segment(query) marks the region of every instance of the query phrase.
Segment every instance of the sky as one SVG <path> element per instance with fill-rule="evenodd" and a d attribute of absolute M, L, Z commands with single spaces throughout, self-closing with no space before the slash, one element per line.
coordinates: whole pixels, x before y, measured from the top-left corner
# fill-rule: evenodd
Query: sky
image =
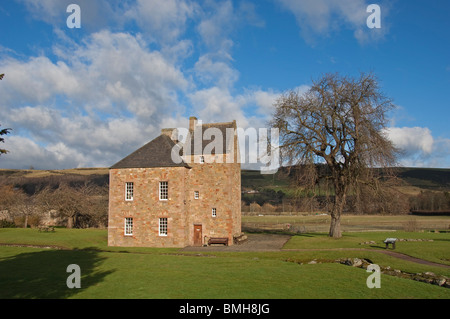
<path fill-rule="evenodd" d="M 240 128 L 265 128 L 274 110 L 273 104 L 280 95 L 289 90 L 305 91 L 326 72 L 359 77 L 360 72 L 372 72 L 378 77 L 383 93 L 392 99 L 396 107 L 389 115 L 388 137 L 403 151 L 398 163 L 403 166 L 450 168 L 450 18 L 450 0 L 419 1 L 415 0 L 371 1 L 361 0 L 203 0 L 0 0 L 0 73 L 6 74 L 0 84 L 0 128 L 12 128 L 0 147 L 10 151 L 0 157 L 0 168 L 19 169 L 57 169 L 91 167 L 108 167 L 159 135 L 163 127 L 187 127 L 189 116 L 195 116 L 205 123 L 236 121 Z M 367 10 L 370 4 L 376 4 L 380 11 L 372 10 Z M 68 8 L 70 4 L 78 4 L 79 11 Z"/>

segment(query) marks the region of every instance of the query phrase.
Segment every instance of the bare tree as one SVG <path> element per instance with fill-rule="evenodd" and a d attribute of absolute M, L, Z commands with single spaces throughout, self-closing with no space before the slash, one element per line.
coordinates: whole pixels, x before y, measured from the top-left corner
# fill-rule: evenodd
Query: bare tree
<path fill-rule="evenodd" d="M 38 216 L 39 214 L 35 208 L 35 196 L 31 196 L 27 194 L 20 188 L 15 188 L 11 185 L 5 185 L 0 188 L 0 210 L 4 210 L 7 211 L 10 218 L 17 219 L 17 218 L 22 219 L 23 217 L 23 227 L 27 228 L 29 224 L 29 217 L 34 215 Z"/>
<path fill-rule="evenodd" d="M 376 189 L 378 179 L 374 177 L 375 167 L 384 168 L 392 167 L 396 162 L 396 150 L 383 132 L 387 124 L 386 113 L 393 108 L 392 101 L 381 93 L 377 79 L 373 74 L 361 73 L 359 78 L 355 78 L 333 74 L 327 74 L 313 83 L 310 89 L 303 94 L 291 90 L 279 97 L 275 104 L 276 108 L 270 125 L 279 129 L 280 135 L 280 147 L 282 158 L 288 160 L 289 164 L 299 165 L 304 169 L 303 182 L 314 186 L 318 177 L 317 164 L 327 164 L 330 174 L 330 178 L 334 187 L 334 200 L 331 210 L 331 221 L 329 236 L 336 238 L 341 237 L 340 218 L 350 190 L 356 188 L 359 183 L 372 184 Z"/>
<path fill-rule="evenodd" d="M 97 186 L 91 183 L 86 183 L 82 185 L 70 187 L 67 183 L 60 183 L 58 188 L 53 191 L 48 193 L 49 197 L 47 197 L 50 206 L 57 210 L 61 217 L 67 218 L 67 228 L 81 227 L 102 226 L 106 225 L 107 221 L 108 195 L 107 188 Z"/>
<path fill-rule="evenodd" d="M 6 135 L 7 134 L 11 132 L 8 132 L 12 129 L 8 128 L 6 129 L 1 129 L 0 132 L 0 136 L 2 135 Z M 0 155 L 2 154 L 6 154 L 8 151 L 4 149 L 0 149 Z M 4 74 L 0 74 L 0 80 L 2 80 L 4 76 Z M 0 137 L 0 142 L 4 142 L 4 138 L 2 138 Z"/>

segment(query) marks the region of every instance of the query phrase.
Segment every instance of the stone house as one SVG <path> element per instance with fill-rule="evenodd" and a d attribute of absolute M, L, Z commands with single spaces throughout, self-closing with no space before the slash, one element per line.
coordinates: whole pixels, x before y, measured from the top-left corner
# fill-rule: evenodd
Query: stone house
<path fill-rule="evenodd" d="M 239 147 L 237 137 L 236 122 L 203 124 L 194 117 L 189 118 L 189 128 L 185 143 L 177 142 L 178 134 L 176 129 L 163 129 L 160 135 L 134 152 L 112 166 L 109 171 L 110 183 L 109 193 L 108 246 L 178 247 L 205 245 L 210 238 L 228 238 L 228 244 L 233 245 L 233 236 L 241 233 L 241 179 Z M 212 132 L 215 138 L 207 135 Z"/>

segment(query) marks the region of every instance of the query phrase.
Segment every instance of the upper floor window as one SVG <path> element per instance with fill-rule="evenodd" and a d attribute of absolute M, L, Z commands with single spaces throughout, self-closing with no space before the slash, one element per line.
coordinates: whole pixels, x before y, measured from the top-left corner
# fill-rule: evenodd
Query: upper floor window
<path fill-rule="evenodd" d="M 159 199 L 162 200 L 167 200 L 168 198 L 168 183 L 167 181 L 163 181 L 159 183 Z"/>
<path fill-rule="evenodd" d="M 199 199 L 199 191 L 194 191 L 194 199 Z"/>
<path fill-rule="evenodd" d="M 212 217 L 216 217 L 217 215 L 217 213 L 216 208 L 212 208 Z"/>
<path fill-rule="evenodd" d="M 126 182 L 125 185 L 125 200 L 130 201 L 134 200 L 133 199 L 134 186 L 133 182 Z"/>

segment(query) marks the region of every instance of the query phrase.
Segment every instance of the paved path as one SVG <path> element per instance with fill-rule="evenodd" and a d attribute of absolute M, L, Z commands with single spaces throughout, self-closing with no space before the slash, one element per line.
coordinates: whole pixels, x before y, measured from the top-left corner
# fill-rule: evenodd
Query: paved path
<path fill-rule="evenodd" d="M 245 242 L 239 245 L 223 246 L 225 245 L 215 245 L 204 247 L 186 247 L 181 250 L 188 251 L 231 251 L 248 251 L 246 252 L 255 251 L 280 251 L 284 245 L 291 237 L 290 235 L 268 234 L 246 234 L 248 238 Z"/>

